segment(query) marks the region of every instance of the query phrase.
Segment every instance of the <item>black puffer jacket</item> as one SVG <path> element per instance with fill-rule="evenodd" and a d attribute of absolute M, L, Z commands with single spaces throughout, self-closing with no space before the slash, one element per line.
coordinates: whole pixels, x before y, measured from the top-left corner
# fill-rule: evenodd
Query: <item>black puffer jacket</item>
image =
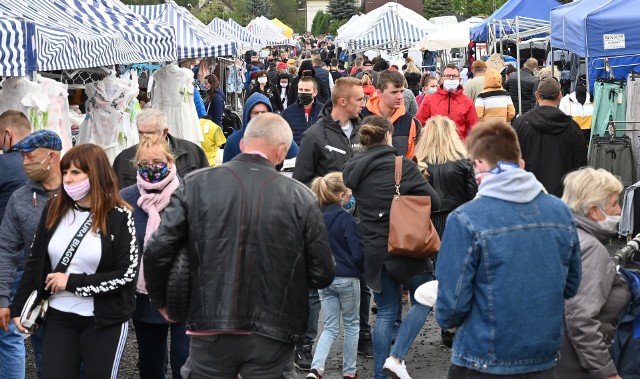
<path fill-rule="evenodd" d="M 440 212 L 448 212 L 452 211 L 461 205 L 473 199 L 476 195 L 478 186 L 475 180 L 472 164 L 467 159 L 441 164 L 428 164 L 429 180 L 429 184 L 433 187 L 440 197 Z"/>
<path fill-rule="evenodd" d="M 365 278 L 368 287 L 375 291 L 382 291 L 381 274 L 384 264 L 389 273 L 393 277 L 400 283 L 407 285 L 413 275 L 423 272 L 427 269 L 427 259 L 415 259 L 388 254 L 389 214 L 392 199 L 395 192 L 395 183 L 394 178 L 396 149 L 387 145 L 373 146 L 353 158 L 344 166 L 343 175 L 345 185 L 353 191 L 361 221 L 360 226 L 363 238 L 365 258 Z M 418 195 L 431 196 L 432 211 L 437 211 L 440 207 L 440 201 L 437 194 L 424 178 L 414 162 L 405 157 L 403 161 L 402 179 L 400 186 L 400 195 Z"/>
<path fill-rule="evenodd" d="M 156 306 L 164 306 L 166 278 L 172 261 L 180 247 L 186 245 L 190 250 L 191 293 L 187 328 L 192 331 L 251 332 L 288 343 L 302 342 L 308 319 L 308 290 L 329 286 L 334 277 L 335 267 L 321 211 L 311 191 L 303 185 L 279 173 L 269 161 L 257 155 L 239 154 L 232 161 L 214 168 L 199 170 L 187 176 L 181 186 L 174 192 L 169 205 L 165 208 L 159 228 L 148 241 L 144 254 L 144 273 L 151 302 Z M 216 195 L 211 195 L 211 183 L 216 183 Z"/>
<path fill-rule="evenodd" d="M 353 128 L 350 138 L 346 137 L 338 122 L 332 119 L 331 114 L 333 107 L 331 101 L 325 105 L 317 122 L 302 134 L 300 149 L 296 162 L 293 174 L 293 178 L 307 184 L 311 182 L 316 176 L 323 176 L 330 172 L 342 170 L 345 163 L 354 156 L 355 152 L 360 148 L 358 132 L 362 121 L 362 116 L 350 120 Z"/>
<path fill-rule="evenodd" d="M 534 107 L 536 101 L 533 90 L 535 85 L 539 80 L 533 73 L 532 71 L 526 68 L 522 68 L 520 72 L 521 82 L 522 87 L 521 91 L 522 105 L 522 112 L 519 111 L 518 92 L 518 77 L 517 72 L 511 73 L 505 87 L 505 88 L 509 93 L 517 114 L 523 115 Z"/>

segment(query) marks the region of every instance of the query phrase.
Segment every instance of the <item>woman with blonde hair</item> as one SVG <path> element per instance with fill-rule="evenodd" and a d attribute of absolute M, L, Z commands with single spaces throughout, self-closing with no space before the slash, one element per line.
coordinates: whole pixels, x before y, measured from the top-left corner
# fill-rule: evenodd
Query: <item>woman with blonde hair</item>
<path fill-rule="evenodd" d="M 559 378 L 593 378 L 620 379 L 610 352 L 611 347 L 621 312 L 629 301 L 629 291 L 603 243 L 617 235 L 619 218 L 621 210 L 618 200 L 623 187 L 621 181 L 606 170 L 587 167 L 568 173 L 564 180 L 564 190 L 562 199 L 574 213 L 580 245 L 582 265 L 582 275 L 577 294 L 572 298 L 565 300 L 565 322 L 564 335 L 560 350 L 560 359 L 556 368 L 556 372 Z"/>
<path fill-rule="evenodd" d="M 414 96 L 419 96 L 420 90 L 421 72 L 417 66 L 414 62 L 411 61 L 407 63 L 407 67 L 404 71 L 404 75 L 406 79 L 408 85 L 408 89 L 409 89 L 413 92 Z"/>

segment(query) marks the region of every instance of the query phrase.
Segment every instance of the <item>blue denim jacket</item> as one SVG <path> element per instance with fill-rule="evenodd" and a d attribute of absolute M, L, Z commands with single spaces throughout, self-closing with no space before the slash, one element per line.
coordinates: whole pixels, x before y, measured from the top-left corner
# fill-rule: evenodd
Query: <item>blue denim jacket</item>
<path fill-rule="evenodd" d="M 579 286 L 581 271 L 579 240 L 572 214 L 560 199 L 542 192 L 542 187 L 531 174 L 518 169 L 513 173 L 498 174 L 483 189 L 484 181 L 480 186 L 477 198 L 453 211 L 448 218 L 437 263 L 436 277 L 440 280 L 435 314 L 437 321 L 443 329 L 458 327 L 453 344 L 451 362 L 455 365 L 491 374 L 514 374 L 546 370 L 555 366 L 563 333 L 563 313 L 564 299 L 574 296 Z M 517 189 L 530 185 L 529 189 L 521 192 Z M 488 185 L 493 185 L 493 192 L 487 190 Z M 514 185 L 519 180 L 520 187 Z"/>

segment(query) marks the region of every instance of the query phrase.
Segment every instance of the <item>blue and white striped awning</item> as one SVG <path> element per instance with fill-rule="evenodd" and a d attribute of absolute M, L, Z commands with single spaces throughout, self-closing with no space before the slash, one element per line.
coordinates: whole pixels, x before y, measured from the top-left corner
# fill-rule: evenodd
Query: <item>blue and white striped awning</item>
<path fill-rule="evenodd" d="M 130 6 L 131 10 L 151 20 L 162 21 L 174 27 L 176 31 L 177 43 L 178 59 L 183 59 L 207 57 L 220 56 L 235 56 L 237 51 L 236 43 L 233 40 L 227 39 L 213 32 L 204 24 L 183 7 L 179 6 L 174 1 L 169 2 L 157 5 L 142 5 Z"/>
<path fill-rule="evenodd" d="M 0 0 L 0 16 L 13 18 L 25 21 L 23 29 L 26 34 L 25 54 L 27 55 L 25 72 L 86 68 L 119 64 L 175 60 L 177 56 L 175 48 L 175 31 L 164 23 L 152 22 L 127 10 L 118 0 Z"/>
<path fill-rule="evenodd" d="M 415 46 L 421 39 L 437 29 L 435 26 L 421 16 L 409 9 L 397 3 L 387 3 L 378 9 L 375 15 L 376 19 L 370 21 L 369 27 L 356 36 L 350 38 L 346 41 L 351 49 L 360 50 L 376 49 L 397 51 L 406 49 Z M 367 18 L 370 14 L 363 16 Z M 365 25 L 365 20 L 361 22 Z"/>
<path fill-rule="evenodd" d="M 264 16 L 259 16 L 251 21 L 246 27 L 245 29 L 255 35 L 260 36 L 262 45 L 265 46 L 293 45 L 292 41 L 282 34 L 279 28 Z"/>
<path fill-rule="evenodd" d="M 232 36 L 236 39 L 240 40 L 246 47 L 254 50 L 258 50 L 268 45 L 264 44 L 260 37 L 249 31 L 232 19 L 230 17 L 226 23 L 227 29 Z M 210 28 L 214 29 L 218 27 L 223 28 L 224 21 L 219 19 L 214 19 L 209 25 Z"/>
<path fill-rule="evenodd" d="M 10 17 L 0 16 L 0 76 L 23 76 L 27 75 L 27 56 L 26 52 L 27 34 L 27 22 Z"/>

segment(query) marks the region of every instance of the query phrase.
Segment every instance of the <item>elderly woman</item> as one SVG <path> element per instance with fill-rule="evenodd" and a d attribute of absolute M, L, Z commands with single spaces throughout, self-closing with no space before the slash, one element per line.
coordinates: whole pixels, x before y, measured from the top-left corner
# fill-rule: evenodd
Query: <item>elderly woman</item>
<path fill-rule="evenodd" d="M 618 221 L 621 210 L 618 200 L 623 187 L 620 181 L 610 173 L 602 169 L 597 170 L 587 167 L 568 174 L 564 181 L 565 188 L 562 199 L 574 212 L 580 242 L 582 266 L 582 277 L 578 293 L 565 302 L 565 333 L 560 352 L 560 359 L 557 369 L 558 378 L 600 378 L 613 379 L 620 378 L 615 367 L 609 351 L 617 325 L 620 313 L 627 303 L 629 298 L 628 288 L 617 271 L 603 242 L 617 234 Z"/>

